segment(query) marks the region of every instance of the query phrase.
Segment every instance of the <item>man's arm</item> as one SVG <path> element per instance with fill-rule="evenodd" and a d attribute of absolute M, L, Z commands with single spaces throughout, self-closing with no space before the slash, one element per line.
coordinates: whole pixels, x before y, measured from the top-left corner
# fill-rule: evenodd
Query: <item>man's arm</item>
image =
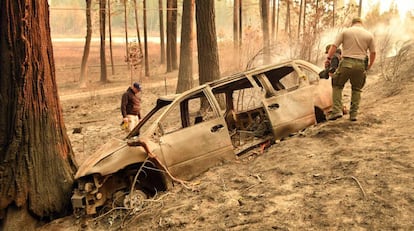
<path fill-rule="evenodd" d="M 376 56 L 376 52 L 370 52 L 369 62 L 367 70 L 371 70 L 370 69 L 372 66 L 375 60 Z"/>
<path fill-rule="evenodd" d="M 330 67 L 331 61 L 331 60 L 333 56 L 336 51 L 337 48 L 336 45 L 331 45 L 326 57 L 325 66 L 326 67 Z"/>
<path fill-rule="evenodd" d="M 126 106 L 128 102 L 128 96 L 125 92 L 122 96 L 121 103 L 121 111 L 123 118 L 125 118 L 127 114 L 126 110 Z"/>

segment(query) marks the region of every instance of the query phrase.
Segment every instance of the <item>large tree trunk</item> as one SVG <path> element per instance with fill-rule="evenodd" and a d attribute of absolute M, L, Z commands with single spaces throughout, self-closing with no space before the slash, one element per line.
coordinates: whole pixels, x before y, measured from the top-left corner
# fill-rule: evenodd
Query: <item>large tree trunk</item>
<path fill-rule="evenodd" d="M 217 40 L 216 38 L 215 17 L 214 0 L 196 0 L 196 15 L 197 37 L 198 58 L 199 80 L 200 85 L 220 78 L 219 60 Z"/>
<path fill-rule="evenodd" d="M 101 82 L 107 82 L 107 76 L 106 57 L 105 43 L 106 21 L 106 0 L 99 0 L 99 9 L 100 29 L 100 64 L 101 68 L 100 79 Z"/>
<path fill-rule="evenodd" d="M 165 51 L 164 26 L 163 6 L 163 1 L 161 0 L 159 0 L 159 17 L 160 35 L 160 54 L 161 58 L 160 63 L 163 64 L 165 63 L 165 55 L 166 57 Z"/>
<path fill-rule="evenodd" d="M 73 175 L 76 170 L 73 153 L 63 120 L 57 89 L 55 75 L 55 70 L 49 22 L 49 8 L 47 0 L 28 1 L 24 0 L 0 0 L 0 7 L 3 11 L 0 15 L 0 139 L 0 214 L 5 215 L 3 225 L 7 226 L 12 225 L 14 216 L 8 217 L 6 212 L 9 207 L 22 213 L 29 212 L 32 216 L 44 220 L 65 215 L 71 210 L 70 200 L 73 181 Z M 10 230 L 20 226 L 20 231 L 27 227 L 27 223 L 21 222 L 12 227 L 0 227 L 1 230 Z"/>
<path fill-rule="evenodd" d="M 167 72 L 170 72 L 177 69 L 177 15 L 177 0 L 167 0 L 167 56 Z"/>
<path fill-rule="evenodd" d="M 86 29 L 86 33 L 84 50 L 82 58 L 81 67 L 80 87 L 84 89 L 87 85 L 87 65 L 90 49 L 91 40 L 92 34 L 92 29 L 91 10 L 91 6 L 92 0 L 86 0 L 86 23 L 87 21 Z"/>
<path fill-rule="evenodd" d="M 192 56 L 193 50 L 193 36 L 194 30 L 193 32 L 194 14 L 194 0 L 183 0 L 183 4 L 182 25 L 181 32 L 180 55 L 180 60 L 178 78 L 177 88 L 176 93 L 180 93 L 193 87 L 193 60 Z"/>

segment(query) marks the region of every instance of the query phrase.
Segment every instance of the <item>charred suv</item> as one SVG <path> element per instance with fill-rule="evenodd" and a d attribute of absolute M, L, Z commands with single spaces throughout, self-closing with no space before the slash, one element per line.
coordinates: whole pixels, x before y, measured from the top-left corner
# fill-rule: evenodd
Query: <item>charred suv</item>
<path fill-rule="evenodd" d="M 76 182 L 72 203 L 75 212 L 94 214 L 100 209 L 109 206 L 134 206 L 134 203 L 139 203 L 139 199 L 153 196 L 158 192 L 167 190 L 174 185 L 173 178 L 188 180 L 196 176 L 222 161 L 234 159 L 251 148 L 267 142 L 273 142 L 324 120 L 326 115 L 332 104 L 331 95 L 331 79 L 320 79 L 318 74 L 322 69 L 303 60 L 292 60 L 277 64 L 259 67 L 217 80 L 197 87 L 178 95 L 161 97 L 157 100 L 156 105 L 131 132 L 125 139 L 112 139 L 93 154 L 80 166 L 75 176 Z"/>

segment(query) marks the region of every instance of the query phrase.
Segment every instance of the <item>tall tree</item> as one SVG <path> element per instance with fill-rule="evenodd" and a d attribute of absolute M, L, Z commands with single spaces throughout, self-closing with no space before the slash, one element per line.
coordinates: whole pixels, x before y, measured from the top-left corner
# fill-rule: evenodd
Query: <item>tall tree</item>
<path fill-rule="evenodd" d="M 271 26 L 272 30 L 271 41 L 273 44 L 275 41 L 275 36 L 276 20 L 276 0 L 272 0 L 272 12 L 271 21 L 272 25 Z"/>
<path fill-rule="evenodd" d="M 167 0 L 167 55 L 166 53 L 167 59 L 167 72 L 170 72 L 177 69 L 177 0 Z"/>
<path fill-rule="evenodd" d="M 165 49 L 164 26 L 164 22 L 163 5 L 163 1 L 161 0 L 159 0 L 159 17 L 160 41 L 160 51 L 161 61 L 160 59 L 161 64 L 164 64 L 165 62 L 165 58 L 166 54 L 165 53 Z"/>
<path fill-rule="evenodd" d="M 299 40 L 301 33 L 301 25 L 302 21 L 303 5 L 303 0 L 300 0 L 300 4 L 299 7 L 300 7 L 298 19 L 299 22 L 298 23 L 297 38 Z"/>
<path fill-rule="evenodd" d="M 238 52 L 239 48 L 239 11 L 239 7 L 240 1 L 238 0 L 234 0 L 233 7 L 233 43 L 235 52 Z"/>
<path fill-rule="evenodd" d="M 113 50 L 112 33 L 112 15 L 111 0 L 108 0 L 107 4 L 108 8 L 108 23 L 109 43 L 110 59 L 112 75 L 116 74 L 115 73 L 114 61 L 113 56 Z"/>
<path fill-rule="evenodd" d="M 99 0 L 99 10 L 100 40 L 100 65 L 101 69 L 100 76 L 100 81 L 103 82 L 107 82 L 107 77 L 106 56 L 105 41 L 106 35 L 106 7 L 106 0 Z"/>
<path fill-rule="evenodd" d="M 142 48 L 140 32 L 139 27 L 139 22 L 138 7 L 137 0 L 134 0 L 134 10 L 135 22 L 136 32 L 138 43 L 138 47 L 140 55 L 142 55 Z M 144 8 L 144 12 L 146 12 L 145 9 L 146 4 L 144 0 L 144 5 L 143 3 Z"/>
<path fill-rule="evenodd" d="M 144 35 L 144 51 L 145 69 L 145 76 L 150 76 L 149 69 L 149 65 L 148 48 L 148 43 L 147 26 L 147 15 L 146 0 L 143 0 L 143 11 Z"/>
<path fill-rule="evenodd" d="M 91 40 L 92 36 L 92 29 L 91 10 L 91 6 L 92 0 L 86 0 L 86 34 L 85 41 L 84 50 L 82 58 L 81 67 L 80 86 L 81 88 L 85 88 L 87 83 L 87 65 L 90 49 Z"/>
<path fill-rule="evenodd" d="M 198 59 L 199 81 L 200 85 L 220 78 L 219 58 L 216 32 L 215 23 L 215 15 L 214 0 L 196 0 L 196 17 L 197 39 Z"/>
<path fill-rule="evenodd" d="M 263 40 L 264 56 L 264 63 L 266 63 L 266 64 L 270 62 L 270 51 L 269 46 L 270 48 L 269 29 L 269 1 L 267 0 L 260 0 L 261 23 L 262 27 Z"/>
<path fill-rule="evenodd" d="M 194 19 L 194 0 L 183 0 L 183 4 L 182 25 L 181 31 L 180 54 L 180 58 L 178 78 L 177 88 L 176 92 L 180 93 L 193 87 L 193 60 L 192 56 L 193 52 L 193 35 L 194 31 L 193 27 Z"/>
<path fill-rule="evenodd" d="M 73 175 L 76 170 L 73 153 L 63 120 L 55 78 L 55 69 L 49 22 L 49 8 L 47 0 L 30 1 L 26 0 L 0 0 L 0 7 L 3 11 L 0 15 L 0 148 L 0 219 L 4 219 L 1 224 L 0 230 L 34 230 L 33 220 L 28 221 L 30 217 L 46 220 L 68 214 L 71 207 L 70 200 L 73 181 Z"/>

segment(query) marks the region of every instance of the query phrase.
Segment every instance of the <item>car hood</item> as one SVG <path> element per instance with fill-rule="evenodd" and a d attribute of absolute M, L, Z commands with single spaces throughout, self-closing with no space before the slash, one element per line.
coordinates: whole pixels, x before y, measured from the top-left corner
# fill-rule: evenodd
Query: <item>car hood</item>
<path fill-rule="evenodd" d="M 123 168 L 128 165 L 146 160 L 147 154 L 142 146 L 128 146 L 126 140 L 122 140 L 114 138 L 112 138 L 94 153 L 83 162 L 80 166 L 74 178 L 77 179 L 90 174 L 98 173 L 104 176 L 115 172 Z"/>

